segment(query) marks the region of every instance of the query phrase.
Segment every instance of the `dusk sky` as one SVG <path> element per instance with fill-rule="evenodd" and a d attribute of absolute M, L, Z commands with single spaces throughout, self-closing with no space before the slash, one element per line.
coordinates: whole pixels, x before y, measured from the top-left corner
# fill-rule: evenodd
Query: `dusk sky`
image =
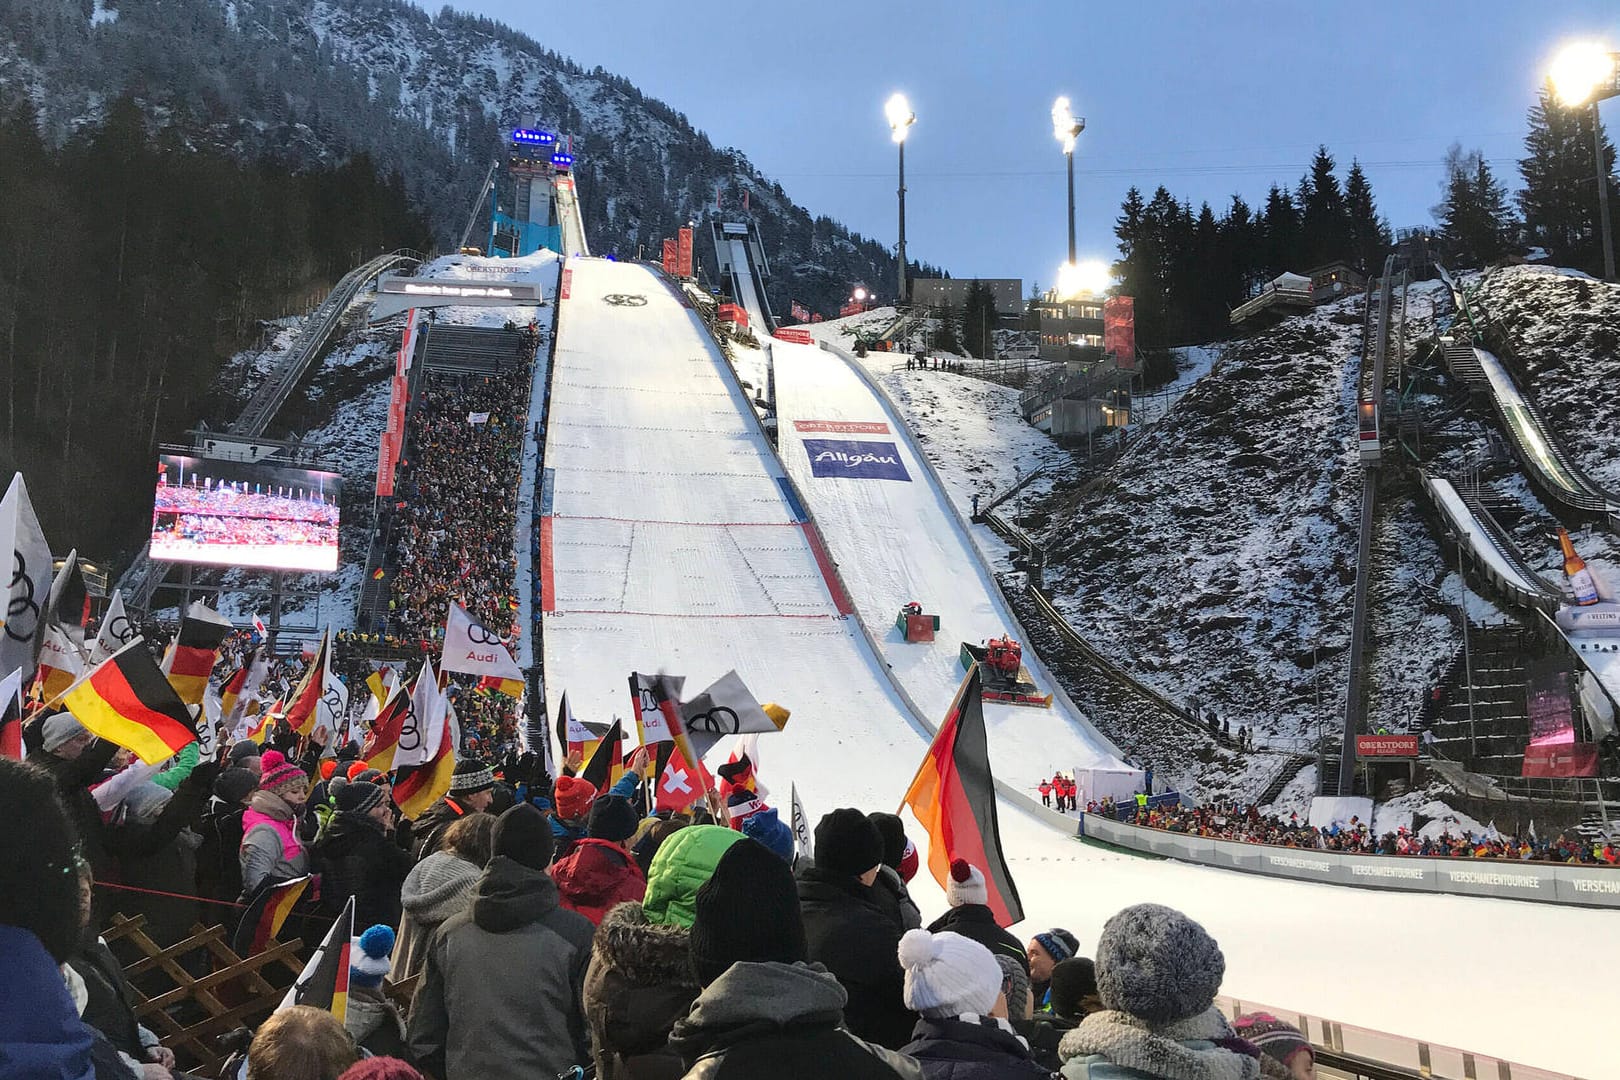
<path fill-rule="evenodd" d="M 683 112 L 718 145 L 738 147 L 799 204 L 892 245 L 895 237 L 895 156 L 881 106 L 894 90 L 906 92 L 919 119 L 907 144 L 908 252 L 963 276 L 1017 276 L 1050 284 L 1067 246 L 1063 161 L 1048 118 L 1053 97 L 1067 93 L 1087 123 L 1076 153 L 1080 257 L 1114 258 L 1113 220 L 1127 187 L 1166 185 L 1176 196 L 1222 209 L 1234 191 L 1258 205 L 1273 180 L 1293 185 L 1320 141 L 1345 168 L 1357 156 L 1371 178 L 1381 213 L 1396 227 L 1431 223 L 1446 149 L 1453 140 L 1480 151 L 1513 189 L 1526 115 L 1550 56 L 1571 37 L 1595 37 L 1620 44 L 1620 5 L 1598 0 L 1321 4 L 1259 0 L 1112 3 L 1072 2 L 674 6 L 655 0 L 537 4 L 530 0 L 458 0 L 455 6 L 501 19 L 587 67 L 601 65 Z M 1605 122 L 1620 126 L 1620 100 L 1605 106 Z"/>

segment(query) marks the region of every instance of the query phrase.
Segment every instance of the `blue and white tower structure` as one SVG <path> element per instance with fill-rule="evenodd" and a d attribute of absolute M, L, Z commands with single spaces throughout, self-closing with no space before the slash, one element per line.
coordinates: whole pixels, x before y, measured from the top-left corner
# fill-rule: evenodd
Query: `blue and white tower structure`
<path fill-rule="evenodd" d="M 488 252 L 493 257 L 511 257 L 527 255 L 543 248 L 563 252 L 562 229 L 556 205 L 555 182 L 558 177 L 569 175 L 573 162 L 572 155 L 563 150 L 555 134 L 534 128 L 524 127 L 511 130 L 506 152 L 506 161 L 496 180 Z"/>

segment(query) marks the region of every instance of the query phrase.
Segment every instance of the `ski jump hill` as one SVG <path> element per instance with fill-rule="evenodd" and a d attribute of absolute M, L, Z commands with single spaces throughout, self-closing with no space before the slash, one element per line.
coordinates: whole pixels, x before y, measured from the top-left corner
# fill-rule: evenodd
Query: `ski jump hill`
<path fill-rule="evenodd" d="M 734 667 L 757 696 L 793 710 L 785 732 L 761 739 L 761 775 L 766 785 L 795 782 L 812 821 L 834 807 L 895 808 L 961 676 L 956 643 L 1018 630 L 906 427 L 847 359 L 815 348 L 773 341 L 780 457 L 704 321 L 658 271 L 641 265 L 570 256 L 560 285 L 541 494 L 540 608 L 536 639 L 550 712 L 566 690 L 575 713 L 592 721 L 632 715 L 627 678 L 632 670 L 682 675 L 693 692 Z M 1496 900 L 1349 889 L 1152 860 L 1075 842 L 1025 798 L 1002 798 L 1002 840 L 1029 918 L 1017 933 L 1060 924 L 1092 942 L 1109 916 L 1127 904 L 1149 900 L 1177 906 L 1210 927 L 1227 957 L 1226 992 L 1285 1011 L 1422 1041 L 1425 1054 L 1444 1044 L 1592 1078 L 1602 1073 L 1600 1040 L 1546 1039 L 1553 1031 L 1597 1030 L 1614 1003 L 1614 989 L 1587 957 L 1613 916 L 1603 911 Z M 1119 755 L 1058 692 L 1051 710 L 985 704 L 993 766 L 1000 780 L 1022 787 L 1056 767 L 1108 767 Z M 817 476 L 805 442 L 817 438 L 878 442 L 905 476 Z M 1581 985 L 1585 993 L 1516 997 L 1499 994 L 1499 933 L 1509 919 L 1520 984 Z M 936 643 L 908 644 L 891 628 L 898 607 L 911 599 L 942 618 Z M 924 873 L 912 885 L 924 910 L 941 910 L 944 896 Z M 1357 948 L 1337 950 L 1331 976 L 1312 960 L 1349 934 Z M 1024 657 L 1042 691 L 1059 691 L 1038 657 Z M 1515 1067 L 1502 1075 L 1554 1075 Z"/>

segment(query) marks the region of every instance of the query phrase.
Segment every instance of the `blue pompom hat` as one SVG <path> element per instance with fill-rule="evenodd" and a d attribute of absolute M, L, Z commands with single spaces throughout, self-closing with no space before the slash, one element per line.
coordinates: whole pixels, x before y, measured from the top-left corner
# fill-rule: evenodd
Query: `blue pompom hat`
<path fill-rule="evenodd" d="M 350 961 L 350 986 L 374 988 L 380 987 L 384 976 L 389 972 L 391 965 L 391 953 L 395 943 L 395 931 L 387 925 L 379 924 L 369 928 L 351 942 Z"/>

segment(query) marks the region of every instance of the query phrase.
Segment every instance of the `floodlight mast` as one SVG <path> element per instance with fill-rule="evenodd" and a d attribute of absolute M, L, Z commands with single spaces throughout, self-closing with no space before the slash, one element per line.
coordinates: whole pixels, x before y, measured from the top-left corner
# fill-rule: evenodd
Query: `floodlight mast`
<path fill-rule="evenodd" d="M 885 115 L 891 129 L 891 138 L 898 146 L 898 243 L 897 247 L 898 263 L 898 304 L 905 305 L 909 299 L 905 231 L 905 206 L 904 145 L 909 130 L 916 118 L 905 96 L 900 93 L 894 93 L 885 104 Z"/>

